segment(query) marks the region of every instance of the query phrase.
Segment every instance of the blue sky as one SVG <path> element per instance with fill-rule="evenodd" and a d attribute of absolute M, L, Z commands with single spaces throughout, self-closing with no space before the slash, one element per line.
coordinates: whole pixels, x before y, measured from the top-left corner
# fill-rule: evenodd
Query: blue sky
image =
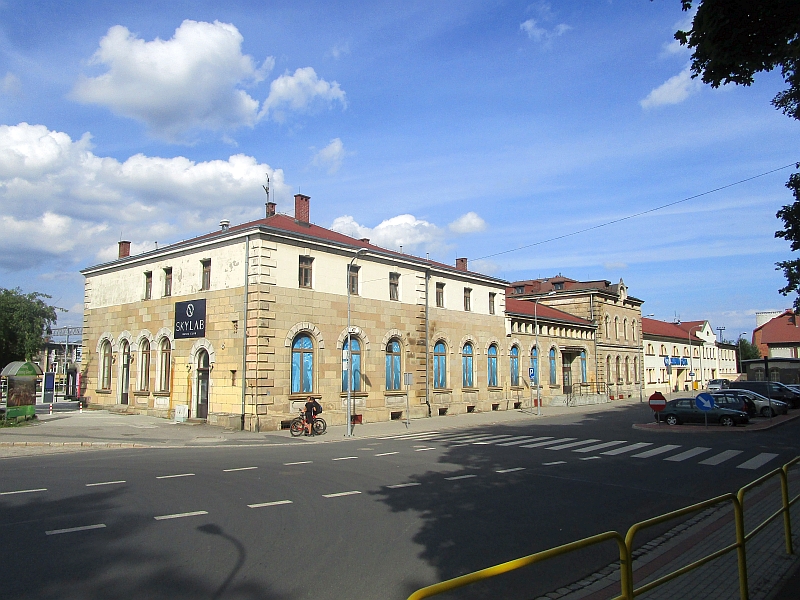
<path fill-rule="evenodd" d="M 754 311 L 791 306 L 777 291 L 784 283 L 773 263 L 789 256 L 788 244 L 774 238 L 777 210 L 792 199 L 784 186 L 790 168 L 676 206 L 578 235 L 496 255 L 695 195 L 798 161 L 800 124 L 780 114 L 768 102 L 784 85 L 778 73 L 758 75 L 754 86 L 713 90 L 688 77 L 689 56 L 671 37 L 686 19 L 678 0 L 523 2 L 136 2 L 0 2 L 0 286 L 47 292 L 66 312 L 59 322 L 80 324 L 83 287 L 79 269 L 114 257 L 119 237 L 132 240 L 135 253 L 215 229 L 221 218 L 239 222 L 262 216 L 264 173 L 270 173 L 279 211 L 291 213 L 294 192 L 311 195 L 311 221 L 391 247 L 452 263 L 457 255 L 469 257 L 471 267 L 509 280 L 561 274 L 578 279 L 625 279 L 631 294 L 645 300 L 642 312 L 663 319 L 708 319 L 730 339 L 754 328 Z"/>

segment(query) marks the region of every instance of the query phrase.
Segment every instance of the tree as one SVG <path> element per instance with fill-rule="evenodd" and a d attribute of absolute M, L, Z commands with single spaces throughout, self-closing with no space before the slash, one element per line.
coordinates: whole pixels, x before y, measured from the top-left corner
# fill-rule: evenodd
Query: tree
<path fill-rule="evenodd" d="M 749 342 L 745 339 L 739 338 L 736 344 L 738 361 L 756 359 L 761 358 L 761 354 L 758 346 Z M 738 371 L 742 373 L 741 362 L 738 362 Z"/>
<path fill-rule="evenodd" d="M 50 299 L 48 295 L 37 292 L 23 294 L 20 289 L 8 289 L 0 288 L 0 369 L 12 361 L 21 360 L 29 360 L 41 351 L 45 334 L 57 320 L 57 308 L 47 304 L 43 299 Z"/>
<path fill-rule="evenodd" d="M 773 98 L 772 104 L 789 117 L 800 120 L 800 0 L 700 0 L 690 31 L 677 31 L 675 37 L 681 44 L 693 49 L 691 68 L 693 77 L 701 77 L 703 82 L 715 88 L 729 83 L 750 86 L 756 73 L 771 71 L 779 67 L 787 87 Z M 792 251 L 800 250 L 800 173 L 794 173 L 785 185 L 794 193 L 794 203 L 781 207 L 776 216 L 784 222 L 784 229 L 777 231 L 774 236 L 789 241 Z M 777 269 L 783 269 L 788 284 L 778 291 L 784 295 L 799 292 L 794 302 L 795 310 L 800 313 L 800 259 L 777 262 Z M 683 11 L 692 9 L 693 0 L 681 0 Z"/>

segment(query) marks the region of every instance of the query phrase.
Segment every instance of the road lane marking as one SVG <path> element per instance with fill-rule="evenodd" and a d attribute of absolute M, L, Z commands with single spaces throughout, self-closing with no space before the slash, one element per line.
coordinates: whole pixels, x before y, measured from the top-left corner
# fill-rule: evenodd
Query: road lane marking
<path fill-rule="evenodd" d="M 48 490 L 45 488 L 38 488 L 36 489 L 18 490 L 14 491 L 0 492 L 0 496 L 8 495 L 23 494 L 28 493 L 43 492 Z"/>
<path fill-rule="evenodd" d="M 344 492 L 328 494 L 323 495 L 324 498 L 334 498 L 346 496 L 353 495 L 361 494 L 363 492 L 357 491 L 346 491 L 348 492 Z"/>
<path fill-rule="evenodd" d="M 571 437 L 570 438 L 552 439 L 545 441 L 539 442 L 532 444 L 527 444 L 519 447 L 526 448 L 532 448 L 551 445 L 551 444 L 555 444 L 572 441 L 577 438 Z"/>
<path fill-rule="evenodd" d="M 650 457 L 669 452 L 678 448 L 680 448 L 680 445 L 666 445 L 632 455 L 632 457 L 641 458 L 650 458 Z"/>
<path fill-rule="evenodd" d="M 531 438 L 530 436 L 523 436 L 528 439 L 522 439 L 514 441 L 507 441 L 496 444 L 499 446 L 510 446 L 517 445 L 529 442 L 532 442 L 549 439 L 553 439 L 552 436 L 540 437 Z"/>
<path fill-rule="evenodd" d="M 82 531 L 98 529 L 106 528 L 106 524 L 96 524 L 90 525 L 62 529 L 46 531 L 45 534 L 49 536 Z"/>
<path fill-rule="evenodd" d="M 676 462 L 680 462 L 688 459 L 708 451 L 712 448 L 700 447 L 696 447 L 691 449 L 673 456 L 663 459 L 666 461 Z"/>
<path fill-rule="evenodd" d="M 699 462 L 698 464 L 715 466 L 720 464 L 744 452 L 743 451 L 733 450 L 728 450 L 720 453 L 705 460 Z"/>
<path fill-rule="evenodd" d="M 566 464 L 566 461 L 552 461 L 554 462 L 550 462 L 542 463 L 543 466 L 549 466 L 562 464 Z"/>
<path fill-rule="evenodd" d="M 432 450 L 436 450 L 438 448 L 432 447 L 424 447 L 422 448 L 418 448 L 413 451 L 417 452 L 426 451 Z"/>
<path fill-rule="evenodd" d="M 296 461 L 298 462 L 293 462 L 283 463 L 284 466 L 288 466 L 304 464 L 310 464 L 314 461 Z"/>
<path fill-rule="evenodd" d="M 637 450 L 648 446 L 652 446 L 652 443 L 635 443 L 619 448 L 600 453 L 609 456 L 614 456 Z"/>
<path fill-rule="evenodd" d="M 390 455 L 394 455 L 399 453 L 398 451 L 394 451 L 392 452 L 388 452 L 375 454 L 376 457 L 386 456 Z"/>
<path fill-rule="evenodd" d="M 422 484 L 419 482 L 408 482 L 410 483 L 397 484 L 385 486 L 390 489 L 395 489 L 409 487 L 418 486 Z"/>
<path fill-rule="evenodd" d="M 248 467 L 244 467 L 236 468 L 224 469 L 223 472 L 232 472 L 250 470 L 256 469 L 259 467 L 255 466 L 252 466 Z"/>
<path fill-rule="evenodd" d="M 517 468 L 512 468 L 497 470 L 496 473 L 507 473 L 525 470 L 525 468 L 523 467 L 515 467 Z"/>
<path fill-rule="evenodd" d="M 178 478 L 192 476 L 196 475 L 193 473 L 184 473 L 182 474 L 167 475 L 161 476 L 157 476 L 156 479 L 163 479 Z"/>
<path fill-rule="evenodd" d="M 475 445 L 489 445 L 497 443 L 503 441 L 508 441 L 515 438 L 515 436 L 504 435 L 495 438 L 491 438 L 487 440 L 478 441 L 472 443 Z"/>
<path fill-rule="evenodd" d="M 778 456 L 778 454 L 770 453 L 761 453 L 753 458 L 737 466 L 737 468 L 742 469 L 756 469 L 762 466 L 773 459 Z"/>
<path fill-rule="evenodd" d="M 571 448 L 582 445 L 589 444 L 600 441 L 601 440 L 595 439 L 586 440 L 564 444 L 561 444 L 557 446 L 549 446 L 544 449 L 551 450 L 559 450 L 564 449 Z"/>
<path fill-rule="evenodd" d="M 477 477 L 477 475 L 473 474 L 469 474 L 467 475 L 455 476 L 451 477 L 447 477 L 444 479 L 451 481 Z"/>
<path fill-rule="evenodd" d="M 465 443 L 461 444 L 458 444 L 450 446 L 450 448 L 454 448 L 463 447 L 470 445 L 469 443 Z"/>
<path fill-rule="evenodd" d="M 574 452 L 583 453 L 594 452 L 594 451 L 619 445 L 627 443 L 627 441 L 612 441 L 584 448 L 576 449 L 572 451 Z"/>
<path fill-rule="evenodd" d="M 483 434 L 485 435 L 480 435 L 460 436 L 446 440 L 450 442 L 463 443 L 473 443 L 479 441 L 486 440 L 498 437 L 506 437 L 504 436 L 499 436 L 489 435 Z"/>
<path fill-rule="evenodd" d="M 93 483 L 85 484 L 86 487 L 90 487 L 101 486 L 109 485 L 122 484 L 127 482 L 124 480 L 118 480 L 116 481 L 110 481 Z"/>
<path fill-rule="evenodd" d="M 381 440 L 398 439 L 402 439 L 415 438 L 421 436 L 427 437 L 433 435 L 438 434 L 438 431 L 433 431 L 429 432 L 424 432 L 407 434 L 397 435 L 396 436 L 378 437 L 377 439 Z"/>
<path fill-rule="evenodd" d="M 265 503 L 248 504 L 247 506 L 250 508 L 258 508 L 275 506 L 282 505 L 290 504 L 294 503 L 290 500 L 279 500 L 281 501 L 263 502 Z"/>
<path fill-rule="evenodd" d="M 349 460 L 352 459 L 356 459 L 359 457 L 355 456 L 349 456 L 345 457 L 340 457 L 330 459 L 333 461 Z"/>
<path fill-rule="evenodd" d="M 599 456 L 591 456 L 589 457 L 583 457 L 578 459 L 582 461 L 601 459 L 601 457 Z"/>
<path fill-rule="evenodd" d="M 191 511 L 193 512 L 180 513 L 164 515 L 154 517 L 155 520 L 165 520 L 196 516 L 205 515 L 209 513 L 206 511 Z"/>

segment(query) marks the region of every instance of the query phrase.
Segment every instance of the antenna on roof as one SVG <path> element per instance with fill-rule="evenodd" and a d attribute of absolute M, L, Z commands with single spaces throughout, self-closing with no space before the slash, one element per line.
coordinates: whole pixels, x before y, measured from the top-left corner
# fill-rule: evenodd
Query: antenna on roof
<path fill-rule="evenodd" d="M 269 187 L 270 181 L 269 176 L 270 175 L 266 174 L 266 185 L 262 186 L 266 194 L 267 200 L 268 203 L 269 201 L 269 195 L 270 191 Z"/>

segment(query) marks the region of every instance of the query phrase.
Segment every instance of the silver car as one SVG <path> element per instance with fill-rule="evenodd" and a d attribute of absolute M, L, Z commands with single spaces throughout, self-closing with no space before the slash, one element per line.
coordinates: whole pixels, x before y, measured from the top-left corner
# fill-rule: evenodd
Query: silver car
<path fill-rule="evenodd" d="M 740 399 L 744 399 L 755 405 L 756 410 L 756 414 L 765 417 L 775 416 L 779 414 L 788 414 L 789 407 L 787 403 L 776 399 L 771 400 L 764 396 L 755 392 L 749 390 L 735 389 L 726 389 L 721 392 L 716 392 L 714 395 L 722 394 L 727 395 L 735 395 Z"/>
<path fill-rule="evenodd" d="M 707 388 L 709 392 L 713 392 L 720 391 L 729 387 L 729 380 L 725 379 L 713 379 L 708 382 Z"/>

